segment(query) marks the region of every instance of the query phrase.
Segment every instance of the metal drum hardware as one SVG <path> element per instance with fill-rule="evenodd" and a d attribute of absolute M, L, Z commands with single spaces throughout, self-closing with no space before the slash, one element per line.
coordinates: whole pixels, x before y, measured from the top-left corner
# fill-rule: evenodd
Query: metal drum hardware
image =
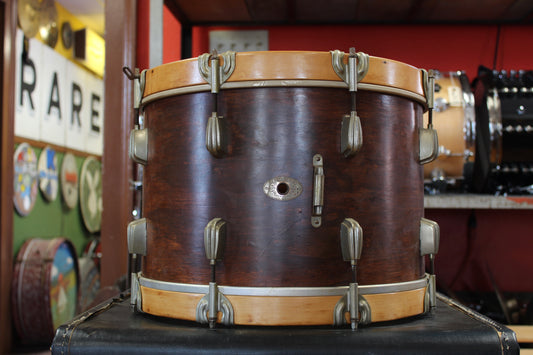
<path fill-rule="evenodd" d="M 198 59 L 198 68 L 203 79 L 211 85 L 211 92 L 214 97 L 214 106 L 210 117 L 209 117 L 206 129 L 206 149 L 215 157 L 220 158 L 226 153 L 225 144 L 226 142 L 223 116 L 219 116 L 217 112 L 218 108 L 217 102 L 218 98 L 217 94 L 219 93 L 221 86 L 231 75 L 235 68 L 235 52 L 226 52 L 221 55 L 223 63 L 220 66 L 220 57 L 215 49 L 211 54 L 203 54 Z"/>
<path fill-rule="evenodd" d="M 324 195 L 324 178 L 323 158 L 319 153 L 313 156 L 314 179 L 313 192 L 313 214 L 311 218 L 311 223 L 313 227 L 317 228 L 321 226 L 322 222 L 322 218 Z"/>
<path fill-rule="evenodd" d="M 433 127 L 433 118 L 434 96 L 435 85 L 434 82 L 434 73 L 430 70 L 429 72 L 422 70 L 424 78 L 424 89 L 426 93 L 428 108 L 428 123 L 427 128 L 419 128 L 419 160 L 420 164 L 426 164 L 436 159 L 438 155 L 438 139 L 436 130 Z"/>
<path fill-rule="evenodd" d="M 357 260 L 360 260 L 363 243 L 363 231 L 358 222 L 350 218 L 346 218 L 342 223 L 340 232 L 342 253 L 344 261 L 348 261 L 350 262 L 353 274 L 353 282 L 350 283 L 348 297 L 348 305 L 352 330 L 356 330 L 359 322 L 359 293 L 357 279 Z M 370 311 L 367 312 L 367 317 L 370 317 Z"/>
<path fill-rule="evenodd" d="M 347 65 L 343 63 L 344 57 L 344 52 L 338 51 L 332 51 L 332 64 L 334 69 L 338 76 L 346 82 L 351 96 L 351 110 L 349 115 L 345 115 L 342 120 L 341 133 L 341 152 L 345 157 L 354 156 L 361 147 L 363 143 L 363 138 L 361 122 L 356 110 L 356 96 L 358 83 L 365 76 L 368 71 L 368 55 L 362 52 L 356 53 L 354 48 L 350 48 L 350 52 Z"/>
<path fill-rule="evenodd" d="M 430 263 L 429 282 L 428 286 L 429 304 L 430 307 L 436 307 L 436 283 L 434 265 L 434 260 L 435 256 L 438 252 L 440 239 L 440 230 L 439 226 L 436 222 L 423 218 L 420 221 L 420 255 L 422 256 L 429 255 Z"/>

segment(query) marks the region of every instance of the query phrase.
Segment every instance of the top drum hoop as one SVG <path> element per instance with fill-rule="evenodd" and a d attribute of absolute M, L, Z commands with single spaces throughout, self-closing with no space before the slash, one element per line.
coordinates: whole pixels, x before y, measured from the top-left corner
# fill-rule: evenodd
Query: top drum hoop
<path fill-rule="evenodd" d="M 273 52 L 251 52 L 237 53 L 235 59 L 235 66 L 239 68 L 226 81 L 221 88 L 235 88 L 276 86 L 345 87 L 346 85 L 335 71 L 332 62 L 332 54 L 325 52 L 307 52 L 295 51 Z M 383 92 L 408 97 L 426 106 L 426 97 L 423 80 L 423 76 L 420 70 L 410 65 L 393 60 L 377 57 L 369 56 L 368 71 L 358 85 L 359 89 Z M 210 91 L 210 87 L 200 73 L 198 61 L 195 57 L 194 58 L 166 64 L 145 71 L 142 99 L 143 104 L 169 96 L 194 92 Z M 346 63 L 348 55 L 343 59 Z"/>

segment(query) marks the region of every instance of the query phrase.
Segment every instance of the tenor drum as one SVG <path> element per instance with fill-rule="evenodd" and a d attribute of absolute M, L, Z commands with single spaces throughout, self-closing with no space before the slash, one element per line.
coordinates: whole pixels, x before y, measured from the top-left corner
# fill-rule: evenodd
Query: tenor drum
<path fill-rule="evenodd" d="M 342 323 L 347 315 L 351 289 L 357 288 L 358 312 L 363 323 L 393 320 L 423 313 L 427 308 L 428 278 L 424 271 L 423 246 L 420 240 L 421 226 L 427 227 L 423 219 L 423 170 L 420 162 L 420 133 L 426 102 L 425 77 L 419 69 L 393 60 L 357 54 L 357 79 L 350 81 L 355 67 L 343 52 L 272 52 L 226 53 L 217 58 L 208 55 L 163 65 L 146 71 L 141 76 L 143 125 L 132 133 L 129 155 L 144 166 L 143 199 L 143 219 L 130 224 L 128 231 L 130 253 L 143 256 L 141 272 L 132 276 L 132 299 L 140 311 L 155 315 L 204 322 L 210 309 L 218 312 L 218 321 L 228 324 L 255 325 L 312 325 Z M 355 263 L 358 283 L 354 283 L 349 253 L 341 248 L 341 243 L 364 234 L 360 257 Z M 357 136 L 362 136 L 362 146 L 358 149 Z"/>
<path fill-rule="evenodd" d="M 475 107 L 474 98 L 467 75 L 459 71 L 455 72 L 438 72 L 435 81 L 435 105 L 433 117 L 433 124 L 438 133 L 439 149 L 439 157 L 433 162 L 424 165 L 424 175 L 426 179 L 436 177 L 450 179 L 454 181 L 463 180 L 465 163 L 474 162 L 475 148 Z"/>

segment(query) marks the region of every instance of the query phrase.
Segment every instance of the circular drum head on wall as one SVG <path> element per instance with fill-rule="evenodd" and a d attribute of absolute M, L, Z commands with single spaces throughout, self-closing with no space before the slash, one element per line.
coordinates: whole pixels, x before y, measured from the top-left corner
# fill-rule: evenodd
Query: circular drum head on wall
<path fill-rule="evenodd" d="M 36 200 L 38 188 L 37 159 L 35 151 L 28 143 L 22 143 L 17 148 L 14 155 L 14 204 L 17 211 L 21 216 L 27 216 L 33 208 Z"/>
<path fill-rule="evenodd" d="M 50 202 L 54 201 L 57 197 L 58 189 L 58 161 L 56 151 L 50 147 L 45 147 L 41 153 L 39 159 L 38 163 L 39 179 L 39 186 L 42 193 L 46 200 Z"/>
<path fill-rule="evenodd" d="M 61 189 L 64 201 L 68 208 L 73 209 L 78 202 L 78 172 L 76 162 L 74 155 L 70 153 L 66 153 L 64 157 L 61 169 Z"/>
<path fill-rule="evenodd" d="M 50 305 L 52 318 L 53 328 L 56 329 L 61 325 L 73 318 L 77 311 L 78 287 L 78 268 L 74 247 L 69 243 L 64 242 L 58 246 L 53 261 L 51 272 Z"/>
<path fill-rule="evenodd" d="M 89 232 L 94 233 L 100 231 L 102 208 L 102 182 L 101 165 L 99 161 L 93 157 L 88 157 L 84 162 L 81 170 L 80 179 L 80 205 L 83 219 L 86 227 Z"/>

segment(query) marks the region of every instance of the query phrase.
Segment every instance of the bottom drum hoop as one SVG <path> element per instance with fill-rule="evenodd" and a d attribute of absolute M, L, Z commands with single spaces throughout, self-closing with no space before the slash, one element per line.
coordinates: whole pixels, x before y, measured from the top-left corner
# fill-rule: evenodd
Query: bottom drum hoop
<path fill-rule="evenodd" d="M 349 286 L 327 287 L 252 287 L 218 286 L 219 291 L 233 307 L 233 324 L 242 325 L 281 326 L 322 325 L 335 324 L 335 313 L 339 303 L 349 290 Z M 135 276 L 138 286 L 137 295 L 132 294 L 132 301 L 136 302 L 140 311 L 157 316 L 193 321 L 197 321 L 197 306 L 210 290 L 208 285 L 179 284 L 149 279 L 139 274 Z M 369 323 L 396 320 L 425 313 L 427 309 L 428 276 L 414 281 L 377 285 L 359 285 L 359 293 L 370 310 Z"/>

